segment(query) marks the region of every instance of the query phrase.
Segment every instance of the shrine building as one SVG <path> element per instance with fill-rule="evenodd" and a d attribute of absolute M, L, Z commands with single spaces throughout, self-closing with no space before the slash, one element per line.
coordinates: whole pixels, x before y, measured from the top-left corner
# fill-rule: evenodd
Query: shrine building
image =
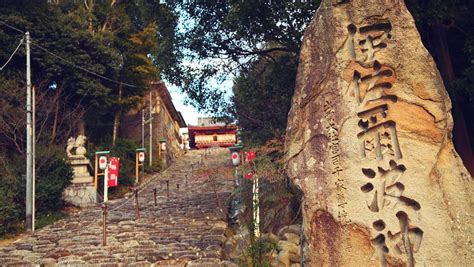
<path fill-rule="evenodd" d="M 189 139 L 189 144 L 191 148 L 203 149 L 214 146 L 225 147 L 229 147 L 235 145 L 237 141 L 236 133 L 237 135 L 238 126 L 234 124 L 226 124 L 222 122 L 218 122 L 211 118 L 198 118 L 198 125 L 188 125 Z"/>

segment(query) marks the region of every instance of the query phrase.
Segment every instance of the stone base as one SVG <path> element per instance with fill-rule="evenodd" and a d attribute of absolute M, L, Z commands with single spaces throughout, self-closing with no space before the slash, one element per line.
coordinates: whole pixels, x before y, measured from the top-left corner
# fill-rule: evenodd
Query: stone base
<path fill-rule="evenodd" d="M 84 175 L 80 176 L 74 176 L 72 181 L 70 181 L 74 184 L 87 184 L 92 183 L 94 178 L 92 176 L 88 175 Z"/>
<path fill-rule="evenodd" d="M 69 158 L 69 161 L 73 170 L 73 178 L 72 183 L 75 184 L 84 184 L 91 183 L 93 182 L 93 178 L 88 171 L 89 161 L 87 158 L 83 157 L 72 157 L 74 158 Z"/>
<path fill-rule="evenodd" d="M 65 201 L 76 206 L 83 207 L 91 206 L 95 204 L 97 196 L 96 191 L 93 184 L 74 184 L 64 190 L 63 196 Z"/>

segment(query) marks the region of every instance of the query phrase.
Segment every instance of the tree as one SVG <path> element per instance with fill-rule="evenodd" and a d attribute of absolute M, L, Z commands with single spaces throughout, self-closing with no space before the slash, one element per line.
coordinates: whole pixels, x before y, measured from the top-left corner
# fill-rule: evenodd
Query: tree
<path fill-rule="evenodd" d="M 293 95 L 295 83 L 297 63 L 295 57 L 286 53 L 278 52 L 274 52 L 271 59 L 263 56 L 253 63 L 248 70 L 241 73 L 234 81 L 234 96 L 233 100 L 235 107 L 235 115 L 242 129 L 244 139 L 256 143 L 262 143 L 274 136 L 276 132 L 284 133 L 287 123 L 287 115 L 291 105 L 291 99 Z"/>
<path fill-rule="evenodd" d="M 19 29 L 27 29 L 31 32 L 32 44 L 31 66 L 32 70 L 32 83 L 37 86 L 38 96 L 47 96 L 44 100 L 52 104 L 50 108 L 54 107 L 55 111 L 46 114 L 54 114 L 55 119 L 45 119 L 45 121 L 54 122 L 49 128 L 52 139 L 51 143 L 63 143 L 64 139 L 57 139 L 58 125 L 58 117 L 67 118 L 66 114 L 76 109 L 78 105 L 86 109 L 90 101 L 94 106 L 94 100 L 99 104 L 108 92 L 108 88 L 102 84 L 100 80 L 90 78 L 86 72 L 78 71 L 68 61 L 102 74 L 107 64 L 114 63 L 114 57 L 110 56 L 110 50 L 98 45 L 98 41 L 80 32 L 74 31 L 61 21 L 61 12 L 44 4 L 32 5 L 30 9 L 24 11 L 21 2 L 5 6 L 0 6 L 1 14 L 0 19 Z M 18 102 L 24 94 L 25 68 L 24 64 L 25 58 L 24 48 L 19 50 L 19 55 L 15 57 L 1 74 L 2 78 L 10 82 L 0 85 L 2 91 L 12 93 L 12 98 L 5 98 L 3 107 L 11 106 L 20 110 L 19 114 L 12 111 L 3 114 L 9 117 L 9 121 L 4 121 L 3 125 L 16 121 L 21 122 L 25 114 L 21 109 L 25 104 Z M 23 37 L 21 33 L 7 27 L 0 27 L 0 33 L 3 37 L 0 42 L 6 47 L 13 46 Z M 46 50 L 51 51 L 68 62 L 50 54 Z M 62 111 L 59 106 L 60 101 L 67 109 Z M 0 58 L 5 61 L 8 54 L 1 54 Z M 43 129 L 41 124 L 37 124 L 37 129 Z M 17 127 L 25 126 L 20 123 Z M 66 112 L 60 115 L 60 111 Z M 76 120 L 70 120 L 69 124 Z"/>
<path fill-rule="evenodd" d="M 111 89 L 106 103 L 98 110 L 94 110 L 94 115 L 103 114 L 89 119 L 89 125 L 95 128 L 94 132 L 104 132 L 103 127 L 94 127 L 102 124 L 96 119 L 114 118 L 111 126 L 112 146 L 116 143 L 122 113 L 127 111 L 138 104 L 144 92 L 148 87 L 149 82 L 159 80 L 159 72 L 152 59 L 157 56 L 158 38 L 154 14 L 149 12 L 149 9 L 156 9 L 157 3 L 144 3 L 140 5 L 133 1 L 108 1 L 104 2 L 90 1 L 85 1 L 72 9 L 68 14 L 84 30 L 93 36 L 100 39 L 102 43 L 108 43 L 120 60 L 116 66 L 107 70 L 107 76 L 116 80 L 120 83 L 108 85 Z M 110 128 L 110 124 L 105 127 Z M 127 85 L 132 83 L 134 86 Z"/>
<path fill-rule="evenodd" d="M 298 56 L 302 38 L 306 26 L 310 21 L 320 1 L 249 1 L 231 0 L 229 1 L 171 1 L 170 6 L 179 15 L 183 24 L 178 37 L 174 39 L 176 48 L 183 54 L 176 58 L 178 65 L 169 69 L 162 69 L 163 76 L 168 80 L 181 87 L 193 101 L 193 104 L 201 110 L 210 111 L 221 115 L 227 111 L 225 107 L 225 92 L 213 88 L 208 82 L 211 78 L 221 82 L 231 75 L 236 75 L 252 66 L 252 62 L 260 58 L 271 58 L 274 52 L 279 52 L 288 54 L 295 58 Z"/>
<path fill-rule="evenodd" d="M 84 116 L 78 126 L 78 133 L 84 133 L 87 128 L 89 139 L 97 142 L 111 137 L 116 141 L 121 114 L 136 106 L 147 89 L 150 81 L 160 80 L 156 59 L 163 57 L 172 58 L 165 53 L 171 53 L 167 46 L 167 35 L 161 34 L 174 32 L 174 22 L 167 26 L 163 22 L 172 22 L 176 19 L 167 7 L 156 2 L 116 1 L 87 1 L 55 1 L 50 5 L 45 1 L 30 3 L 23 1 L 0 4 L 0 19 L 20 29 L 30 30 L 32 37 L 32 62 L 33 84 L 45 84 L 45 91 L 61 88 L 71 106 L 78 104 L 84 108 Z M 7 79 L 24 81 L 24 57 L 19 57 L 9 64 L 8 72 L 2 73 Z M 19 33 L 6 27 L 0 27 L 1 44 L 7 47 L 15 46 L 20 37 Z M 108 78 L 103 79 L 84 71 L 83 68 Z M 9 55 L 1 51 L 0 60 L 6 59 Z M 103 135 L 107 131 L 111 135 Z M 46 51 L 52 51 L 56 56 Z M 28 4 L 28 9 L 23 8 Z"/>
<path fill-rule="evenodd" d="M 184 22 L 178 38 L 173 39 L 176 45 L 184 54 L 177 58 L 178 67 L 164 70 L 163 75 L 169 80 L 182 87 L 200 109 L 225 112 L 222 106 L 225 93 L 212 88 L 206 81 L 213 77 L 224 79 L 230 75 L 239 76 L 236 81 L 243 85 L 242 79 L 256 80 L 249 75 L 254 63 L 262 58 L 270 58 L 275 51 L 297 57 L 305 28 L 310 21 L 320 1 L 254 1 L 229 0 L 231 1 L 172 1 L 171 6 Z M 441 0 L 407 0 L 406 4 L 414 16 L 417 27 L 421 34 L 423 42 L 435 59 L 453 103 L 454 131 L 454 141 L 457 150 L 472 173 L 474 173 L 474 158 L 471 151 L 474 144 L 474 117 L 464 115 L 474 113 L 474 20 L 471 13 L 474 8 L 474 2 L 458 0 L 447 1 Z M 237 116 L 246 125 L 244 116 L 248 111 L 239 112 L 240 106 L 235 108 Z M 236 96 L 236 104 L 241 100 Z M 235 93 L 239 90 L 236 84 Z"/>
<path fill-rule="evenodd" d="M 36 143 L 41 144 L 53 145 L 61 142 L 71 136 L 75 129 L 75 125 L 82 117 L 84 113 L 84 109 L 80 104 L 72 105 L 68 100 L 74 96 L 65 93 L 63 87 L 58 87 L 53 90 L 46 88 L 40 84 L 36 90 L 35 105 L 36 113 Z M 26 96 L 24 88 L 18 82 L 0 77 L 0 83 L 4 84 L 0 88 L 0 94 L 2 97 L 0 100 L 0 146 L 10 151 L 15 151 L 24 155 L 26 144 L 26 134 L 25 130 L 26 120 L 25 112 L 23 107 L 26 102 Z"/>
<path fill-rule="evenodd" d="M 160 32 L 173 32 L 154 16 L 163 14 L 167 21 L 173 21 L 174 17 L 165 6 L 160 6 L 157 1 L 141 4 L 136 1 L 98 1 L 94 0 L 74 1 L 43 1 L 8 0 L 0 2 L 0 46 L 0 62 L 5 62 L 23 37 L 22 31 L 29 31 L 32 37 L 31 54 L 32 82 L 36 87 L 36 152 L 38 156 L 36 161 L 37 179 L 42 182 L 37 185 L 37 195 L 38 212 L 46 212 L 61 208 L 61 196 L 73 173 L 64 157 L 64 145 L 69 136 L 78 134 L 77 129 L 85 131 L 92 142 L 99 142 L 116 136 L 121 114 L 136 106 L 148 87 L 148 82 L 159 79 L 159 71 L 155 64 L 156 58 L 170 50 L 160 42 L 167 39 Z M 25 52 L 23 46 L 6 68 L 0 72 L 0 167 L 0 193 L 3 197 L 0 201 L 9 202 L 0 211 L 0 235 L 15 228 L 23 213 L 25 188 L 24 173 L 25 151 Z M 116 118 L 109 124 L 106 118 Z"/>

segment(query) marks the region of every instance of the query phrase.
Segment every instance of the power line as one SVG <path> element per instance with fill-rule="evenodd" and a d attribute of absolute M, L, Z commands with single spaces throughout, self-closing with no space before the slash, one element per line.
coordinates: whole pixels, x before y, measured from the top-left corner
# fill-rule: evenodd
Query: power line
<path fill-rule="evenodd" d="M 4 69 L 8 64 L 16 53 L 22 44 L 23 44 L 24 39 L 23 37 L 20 41 L 20 42 L 16 48 L 10 56 L 6 62 L 1 68 L 0 66 L 0 71 Z"/>
<path fill-rule="evenodd" d="M 7 22 L 1 21 L 0 20 L 0 24 L 2 24 L 9 28 L 14 30 L 23 34 L 25 34 L 25 32 L 11 25 L 6 23 Z"/>
<path fill-rule="evenodd" d="M 52 56 L 57 58 L 73 66 L 74 67 L 79 69 L 92 75 L 97 77 L 108 81 L 114 83 L 125 86 L 136 88 L 147 88 L 145 87 L 139 86 L 126 83 L 115 80 L 112 79 L 101 75 L 76 64 L 58 55 L 39 45 L 32 41 L 32 45 L 45 52 Z"/>
<path fill-rule="evenodd" d="M 64 58 L 52 52 L 38 44 L 32 41 L 32 45 L 36 47 L 46 53 L 58 59 L 67 63 L 72 66 L 81 70 L 91 75 L 96 77 L 116 84 L 134 88 L 143 88 L 147 89 L 147 87 L 134 85 L 132 84 L 122 82 L 109 78 L 90 70 L 86 68 L 76 64 L 71 61 Z M 21 33 L 24 34 L 25 32 L 5 22 L 0 20 L 0 24 L 2 24 L 9 28 Z"/>

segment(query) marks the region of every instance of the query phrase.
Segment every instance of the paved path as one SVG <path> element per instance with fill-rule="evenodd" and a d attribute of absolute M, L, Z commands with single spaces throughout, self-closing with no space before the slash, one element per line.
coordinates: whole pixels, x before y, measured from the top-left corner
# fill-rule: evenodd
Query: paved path
<path fill-rule="evenodd" d="M 190 172 L 191 164 L 200 162 L 202 151 L 191 151 L 164 172 L 154 177 L 139 193 L 140 219 L 135 220 L 134 198 L 109 201 L 107 246 L 102 246 L 102 219 L 100 206 L 88 208 L 54 224 L 44 228 L 6 247 L 0 248 L 0 265 L 82 266 L 88 264 L 96 266 L 223 266 L 223 248 L 225 241 L 224 233 L 227 226 L 222 209 L 232 187 L 232 179 L 219 177 L 219 185 L 197 174 L 206 166 L 194 168 L 194 176 L 186 179 L 186 174 Z M 228 165 L 228 157 L 224 150 L 214 150 L 204 162 L 209 168 Z M 169 180 L 171 195 L 167 197 L 165 180 Z M 157 206 L 153 200 L 153 188 L 157 188 Z M 188 187 L 184 184 L 188 179 Z M 179 191 L 176 184 L 180 185 Z"/>

